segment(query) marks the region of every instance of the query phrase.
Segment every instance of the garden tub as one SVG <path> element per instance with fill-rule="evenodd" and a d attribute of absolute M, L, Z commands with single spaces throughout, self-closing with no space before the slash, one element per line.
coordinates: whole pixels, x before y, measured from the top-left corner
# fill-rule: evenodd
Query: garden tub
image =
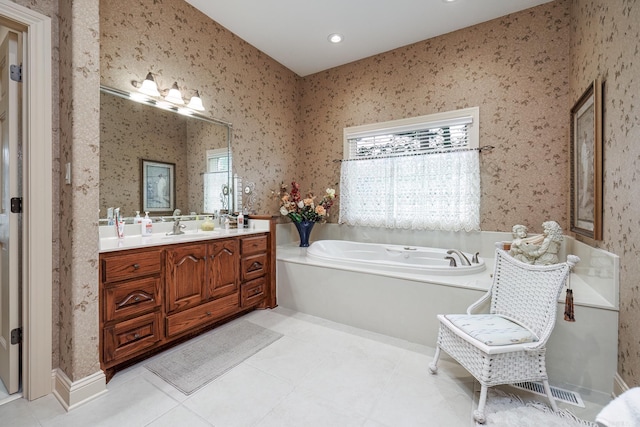
<path fill-rule="evenodd" d="M 457 253 L 450 253 L 449 249 L 432 248 L 428 247 L 367 243 L 339 240 L 320 240 L 312 243 L 307 250 L 307 257 L 313 260 L 319 260 L 337 265 L 359 267 L 379 271 L 392 271 L 413 274 L 446 275 L 465 275 L 478 273 L 486 270 L 485 261 L 481 258 L 469 253 L 463 253 L 463 258 Z M 469 260 L 471 265 L 463 265 L 462 260 Z M 455 260 L 455 264 L 451 262 L 451 258 Z"/>

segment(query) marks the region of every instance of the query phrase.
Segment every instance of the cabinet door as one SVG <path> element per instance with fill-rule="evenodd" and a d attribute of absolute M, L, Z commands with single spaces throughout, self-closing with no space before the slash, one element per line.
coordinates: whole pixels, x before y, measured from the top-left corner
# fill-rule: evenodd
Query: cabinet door
<path fill-rule="evenodd" d="M 207 245 L 201 244 L 194 244 L 175 247 L 167 249 L 166 266 L 166 286 L 167 312 L 173 312 L 196 306 L 206 299 L 206 294 L 207 290 L 205 280 L 207 258 L 206 253 Z"/>
<path fill-rule="evenodd" d="M 208 298 L 219 298 L 239 291 L 238 268 L 238 242 L 234 239 L 215 241 L 209 245 L 209 257 L 207 271 Z"/>

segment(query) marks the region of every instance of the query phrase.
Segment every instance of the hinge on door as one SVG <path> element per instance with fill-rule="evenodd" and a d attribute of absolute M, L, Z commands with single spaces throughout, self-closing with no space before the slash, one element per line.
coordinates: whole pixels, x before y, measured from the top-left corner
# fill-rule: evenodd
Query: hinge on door
<path fill-rule="evenodd" d="M 17 82 L 22 82 L 22 65 L 10 65 L 10 79 Z"/>
<path fill-rule="evenodd" d="M 20 197 L 15 197 L 10 199 L 11 211 L 13 213 L 22 213 L 23 206 L 22 203 L 22 198 Z"/>
<path fill-rule="evenodd" d="M 12 330 L 11 331 L 11 343 L 12 345 L 19 344 L 22 342 L 22 329 L 20 328 L 16 328 Z"/>

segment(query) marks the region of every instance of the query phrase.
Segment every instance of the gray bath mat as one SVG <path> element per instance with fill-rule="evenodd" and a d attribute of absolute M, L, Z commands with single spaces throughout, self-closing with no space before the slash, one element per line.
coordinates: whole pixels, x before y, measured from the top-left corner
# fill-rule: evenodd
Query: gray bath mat
<path fill-rule="evenodd" d="M 147 363 L 145 367 L 188 396 L 243 361 L 282 337 L 282 335 L 244 320 L 237 320 L 231 323 L 224 325 L 169 352 Z"/>

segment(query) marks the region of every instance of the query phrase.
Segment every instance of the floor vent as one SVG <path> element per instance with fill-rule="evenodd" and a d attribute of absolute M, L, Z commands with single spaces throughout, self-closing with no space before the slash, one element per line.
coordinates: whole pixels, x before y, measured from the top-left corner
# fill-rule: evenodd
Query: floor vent
<path fill-rule="evenodd" d="M 585 407 L 584 403 L 579 394 L 575 392 L 551 386 L 551 393 L 556 400 L 583 408 Z M 546 396 L 543 384 L 539 382 L 523 382 L 519 383 L 511 384 L 513 387 L 529 391 L 542 396 Z"/>

